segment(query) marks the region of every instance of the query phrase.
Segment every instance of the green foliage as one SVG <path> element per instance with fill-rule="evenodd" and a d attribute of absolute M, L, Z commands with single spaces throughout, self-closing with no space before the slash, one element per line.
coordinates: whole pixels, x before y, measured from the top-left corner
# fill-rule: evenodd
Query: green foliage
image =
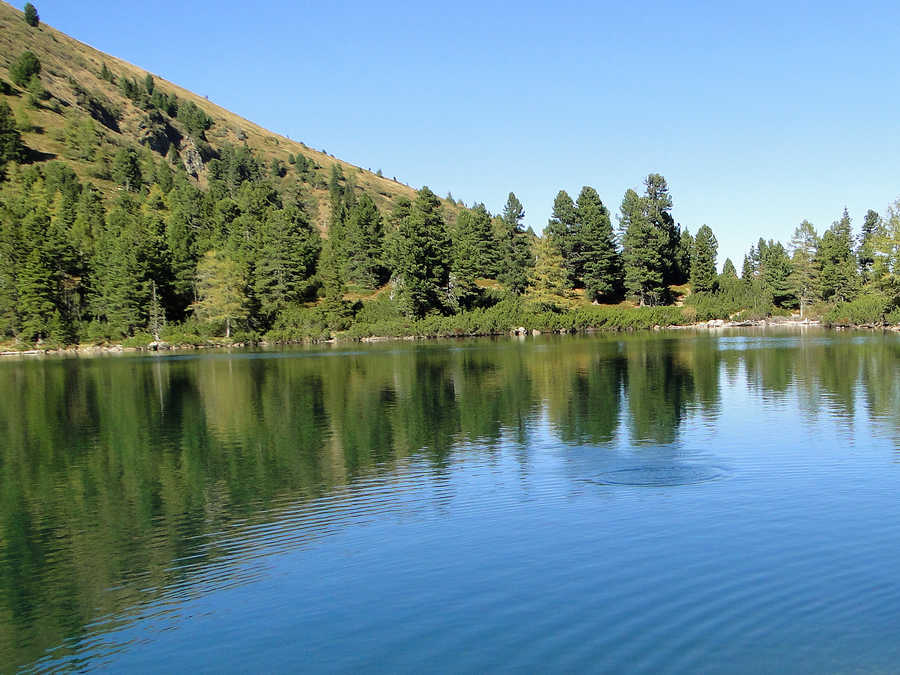
<path fill-rule="evenodd" d="M 45 89 L 38 75 L 32 75 L 29 80 L 27 86 L 28 97 L 27 100 L 32 107 L 38 107 L 41 101 L 49 100 L 50 94 Z"/>
<path fill-rule="evenodd" d="M 527 288 L 529 271 L 534 263 L 531 251 L 531 246 L 523 227 L 524 209 L 521 203 L 516 197 L 514 193 L 510 192 L 500 220 L 502 230 L 499 243 L 502 257 L 499 279 L 508 292 L 518 295 L 523 294 Z"/>
<path fill-rule="evenodd" d="M 197 289 L 198 299 L 190 306 L 197 318 L 205 322 L 224 323 L 226 338 L 231 336 L 231 323 L 247 317 L 247 299 L 245 291 L 246 281 L 245 274 L 239 263 L 218 251 L 207 251 L 197 266 Z"/>
<path fill-rule="evenodd" d="M 538 304 L 551 308 L 564 304 L 569 298 L 570 293 L 568 289 L 566 269 L 562 255 L 548 233 L 535 241 L 535 264 L 528 299 Z"/>
<path fill-rule="evenodd" d="M 857 263 L 853 245 L 850 218 L 845 208 L 841 220 L 837 221 L 823 234 L 816 253 L 815 261 L 818 273 L 819 291 L 822 298 L 827 300 L 832 299 L 839 302 L 845 302 L 852 299 L 858 291 L 859 281 L 857 274 Z"/>
<path fill-rule="evenodd" d="M 830 309 L 823 318 L 824 322 L 829 325 L 882 325 L 889 321 L 887 316 L 891 307 L 891 300 L 883 294 L 870 290 L 848 302 L 839 302 Z"/>
<path fill-rule="evenodd" d="M 581 257 L 578 253 L 578 226 L 575 205 L 573 201 L 566 191 L 560 190 L 555 198 L 551 217 L 547 227 L 547 235 L 550 241 L 557 249 L 565 262 L 568 280 L 571 287 L 578 285 L 583 275 L 583 271 L 580 265 Z"/>
<path fill-rule="evenodd" d="M 365 193 L 349 207 L 343 229 L 343 238 L 344 270 L 343 275 L 347 282 L 366 288 L 376 288 L 387 280 L 387 271 L 383 258 L 384 233 L 383 220 L 372 198 Z"/>
<path fill-rule="evenodd" d="M 575 207 L 577 224 L 573 255 L 576 259 L 576 268 L 581 270 L 586 297 L 591 301 L 610 300 L 618 294 L 623 279 L 622 261 L 616 246 L 614 235 L 608 211 L 593 188 L 585 185 L 580 193 Z"/>
<path fill-rule="evenodd" d="M 100 145 L 101 137 L 93 120 L 86 116 L 74 114 L 68 118 L 64 131 L 64 137 L 65 147 L 64 154 L 67 158 L 80 160 L 89 162 L 94 160 Z"/>
<path fill-rule="evenodd" d="M 39 60 L 32 51 L 26 50 L 10 65 L 9 70 L 10 76 L 12 80 L 17 86 L 23 87 L 27 87 L 32 77 L 39 75 L 41 71 L 41 64 Z"/>
<path fill-rule="evenodd" d="M 8 162 L 17 162 L 22 160 L 25 155 L 25 148 L 21 140 L 21 136 L 11 110 L 5 101 L 0 101 L 0 172 Z"/>
<path fill-rule="evenodd" d="M 691 256 L 690 279 L 693 292 L 700 293 L 714 291 L 717 283 L 716 260 L 718 242 L 711 229 L 707 225 L 703 225 L 698 231 L 693 243 L 693 250 Z"/>
<path fill-rule="evenodd" d="M 178 121 L 183 125 L 187 133 L 196 140 L 205 140 L 205 131 L 212 126 L 213 120 L 194 103 L 189 101 L 183 101 L 178 105 L 177 116 Z"/>
<path fill-rule="evenodd" d="M 621 204 L 619 220 L 623 235 L 623 262 L 626 292 L 638 299 L 641 306 L 648 305 L 658 305 L 665 299 L 666 293 L 665 278 L 667 266 L 665 257 L 669 238 L 667 233 L 650 220 L 646 199 L 641 197 L 634 190 L 628 189 Z"/>
<path fill-rule="evenodd" d="M 40 18 L 35 6 L 29 2 L 24 5 L 24 19 L 27 24 L 32 27 L 38 27 Z"/>
<path fill-rule="evenodd" d="M 115 154 L 112 165 L 112 176 L 115 181 L 129 191 L 135 191 L 139 190 L 142 184 L 142 174 L 138 155 L 135 149 L 130 147 L 121 147 Z"/>
<path fill-rule="evenodd" d="M 98 77 L 106 81 L 115 84 L 115 77 L 104 62 Z"/>
<path fill-rule="evenodd" d="M 447 289 L 449 278 L 450 241 L 442 214 L 440 201 L 429 188 L 425 187 L 418 191 L 415 202 L 399 199 L 392 217 L 392 228 L 386 244 L 386 251 L 392 273 L 393 292 L 405 315 L 413 317 L 444 310 L 447 302 Z"/>

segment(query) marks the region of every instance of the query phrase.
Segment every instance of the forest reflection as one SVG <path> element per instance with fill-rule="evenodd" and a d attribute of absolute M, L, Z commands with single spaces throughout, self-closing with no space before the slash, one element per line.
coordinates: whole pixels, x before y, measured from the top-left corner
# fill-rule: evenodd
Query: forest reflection
<path fill-rule="evenodd" d="M 598 446 L 622 441 L 655 446 L 676 443 L 684 421 L 695 415 L 713 425 L 720 416 L 723 389 L 736 387 L 775 400 L 791 396 L 811 418 L 825 405 L 849 419 L 862 411 L 895 435 L 900 425 L 899 343 L 893 335 L 826 334 L 763 336 L 661 334 L 381 345 L 254 353 L 13 361 L 0 363 L 0 661 L 19 665 L 33 662 L 49 648 L 88 634 L 90 622 L 151 600 L 145 589 L 163 589 L 191 573 L 172 562 L 192 557 L 193 569 L 215 560 L 216 550 L 197 543 L 233 524 L 261 522 L 284 506 L 339 494 L 360 479 L 401 473 L 414 459 L 436 476 L 450 469 L 457 451 L 492 453 L 509 446 L 526 448 L 543 423 L 563 445 Z"/>

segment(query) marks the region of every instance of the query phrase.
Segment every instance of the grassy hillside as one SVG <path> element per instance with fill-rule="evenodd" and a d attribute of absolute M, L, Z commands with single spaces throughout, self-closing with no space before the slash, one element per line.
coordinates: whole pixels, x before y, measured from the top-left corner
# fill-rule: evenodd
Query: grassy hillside
<path fill-rule="evenodd" d="M 42 63 L 40 78 L 49 97 L 35 105 L 28 105 L 28 94 L 24 87 L 13 87 L 12 93 L 0 97 L 8 103 L 18 119 L 27 118 L 34 129 L 22 133 L 23 142 L 32 152 L 30 160 L 37 163 L 60 159 L 70 164 L 81 180 L 89 180 L 108 195 L 116 191 L 116 184 L 98 174 L 92 162 L 77 159 L 67 153 L 64 140 L 66 125 L 81 115 L 93 118 L 102 137 L 102 146 L 107 156 L 123 145 L 145 145 L 147 111 L 123 94 L 120 84 L 123 77 L 141 83 L 149 72 L 97 50 L 41 22 L 36 29 L 26 25 L 22 12 L 0 1 L 0 78 L 9 82 L 9 68 L 24 50 L 31 50 Z M 273 160 L 281 160 L 288 169 L 288 156 L 301 154 L 315 166 L 313 177 L 305 188 L 309 190 L 316 213 L 312 214 L 319 229 L 324 231 L 327 224 L 328 205 L 326 185 L 332 166 L 337 164 L 358 190 L 368 193 L 381 210 L 389 209 L 398 196 L 412 197 L 414 192 L 411 188 L 310 148 L 303 144 L 271 132 L 153 73 L 156 89 L 197 105 L 213 122 L 206 135 L 211 151 L 217 154 L 225 145 L 246 146 L 268 165 Z M 188 134 L 178 120 L 166 120 L 182 139 L 174 144 L 183 156 Z M 206 167 L 193 177 L 201 188 L 205 185 Z M 285 184 L 298 181 L 293 172 L 289 170 L 281 182 Z M 100 77 L 104 64 L 113 76 L 114 83 Z"/>

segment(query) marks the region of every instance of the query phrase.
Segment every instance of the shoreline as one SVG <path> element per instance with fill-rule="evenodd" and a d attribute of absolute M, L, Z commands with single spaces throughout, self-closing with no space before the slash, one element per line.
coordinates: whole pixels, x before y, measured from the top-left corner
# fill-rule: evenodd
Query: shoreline
<path fill-rule="evenodd" d="M 656 332 L 667 330 L 679 331 L 690 330 L 719 330 L 739 328 L 824 328 L 837 331 L 856 330 L 900 332 L 900 325 L 856 324 L 828 324 L 816 319 L 791 319 L 779 317 L 765 319 L 736 321 L 716 319 L 688 324 L 656 325 L 650 328 L 589 328 L 577 331 L 544 331 L 519 327 L 504 332 L 471 334 L 441 335 L 368 336 L 356 338 L 336 337 L 319 340 L 300 340 L 288 342 L 209 342 L 200 344 L 182 343 L 153 342 L 145 346 L 124 346 L 120 344 L 94 345 L 74 345 L 63 348 L 43 349 L 37 347 L 21 350 L 7 349 L 0 352 L 0 357 L 27 356 L 57 356 L 62 355 L 89 356 L 120 353 L 181 352 L 198 350 L 239 349 L 250 347 L 265 347 L 322 344 L 335 344 L 346 342 L 379 343 L 379 342 L 510 336 L 521 337 L 559 334 L 564 335 L 611 333 L 627 332 L 631 333 L 643 331 Z"/>

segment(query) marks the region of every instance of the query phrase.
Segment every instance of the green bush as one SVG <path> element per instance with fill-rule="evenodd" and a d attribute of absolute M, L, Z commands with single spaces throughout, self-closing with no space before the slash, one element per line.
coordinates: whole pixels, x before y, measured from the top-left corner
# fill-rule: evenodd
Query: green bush
<path fill-rule="evenodd" d="M 837 303 L 823 318 L 824 322 L 828 325 L 860 325 L 864 324 L 875 325 L 880 325 L 888 322 L 889 300 L 884 296 L 873 293 L 867 293 L 850 302 Z"/>
<path fill-rule="evenodd" d="M 122 341 L 122 346 L 128 348 L 139 348 L 143 349 L 156 340 L 154 336 L 148 333 L 138 332 Z"/>
<path fill-rule="evenodd" d="M 28 85 L 32 77 L 40 74 L 41 70 L 41 64 L 37 57 L 30 51 L 26 50 L 10 65 L 9 70 L 10 76 L 13 82 L 20 87 L 24 87 Z"/>

